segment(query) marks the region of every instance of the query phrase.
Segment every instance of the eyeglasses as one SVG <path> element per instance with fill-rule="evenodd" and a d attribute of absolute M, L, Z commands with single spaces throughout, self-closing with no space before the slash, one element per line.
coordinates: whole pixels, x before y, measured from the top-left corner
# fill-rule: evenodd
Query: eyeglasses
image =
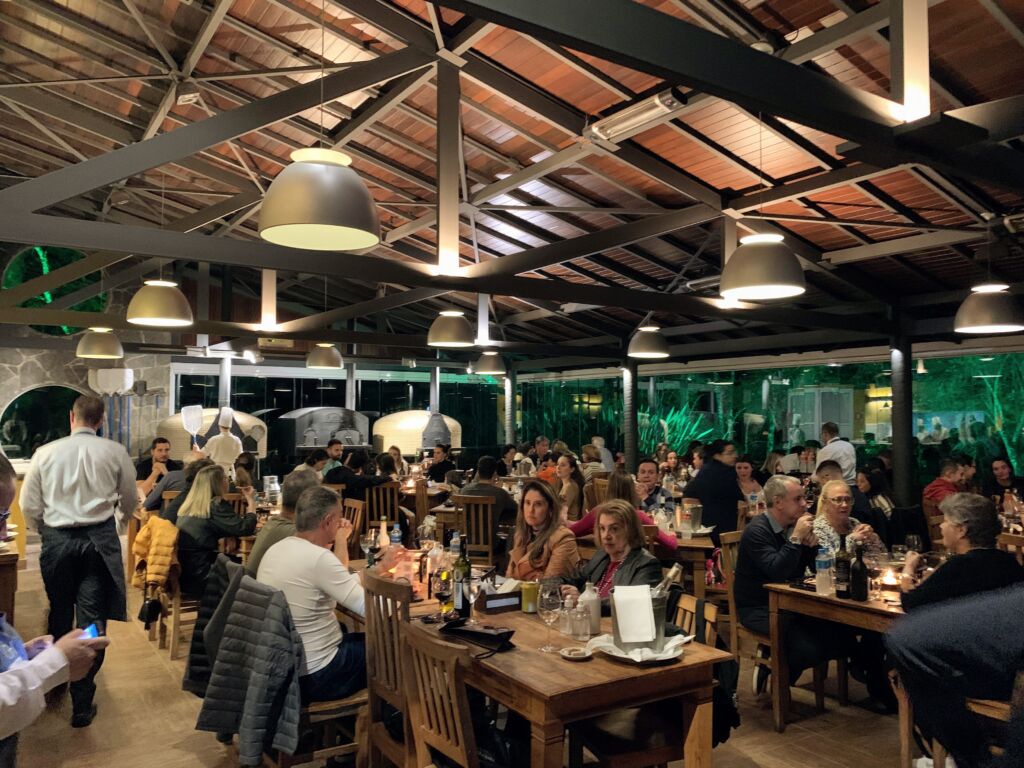
<path fill-rule="evenodd" d="M 833 497 L 828 499 L 831 503 L 839 505 L 847 505 L 852 504 L 852 497 L 848 496 L 844 496 L 842 497 Z"/>

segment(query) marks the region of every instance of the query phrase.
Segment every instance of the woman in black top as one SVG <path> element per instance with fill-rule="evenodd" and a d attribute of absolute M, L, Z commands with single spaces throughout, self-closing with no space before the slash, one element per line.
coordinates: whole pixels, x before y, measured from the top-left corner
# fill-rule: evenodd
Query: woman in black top
<path fill-rule="evenodd" d="M 985 482 L 983 493 L 988 499 L 998 496 L 1001 503 L 1007 490 L 1015 490 L 1020 498 L 1024 498 L 1024 480 L 1014 476 L 1012 466 L 1007 458 L 1000 457 L 991 460 L 992 477 Z"/>
<path fill-rule="evenodd" d="M 928 577 L 919 583 L 914 582 L 921 554 L 909 552 L 900 580 L 902 606 L 907 611 L 945 600 L 1009 586 L 1024 581 L 1024 570 L 1012 554 L 995 548 L 1001 525 L 993 503 L 988 498 L 968 493 L 956 493 L 946 498 L 940 505 L 944 520 L 941 525 L 943 544 L 951 556 Z"/>
<path fill-rule="evenodd" d="M 739 486 L 735 468 L 737 453 L 735 443 L 725 440 L 715 440 L 704 451 L 708 458 L 696 478 L 686 486 L 684 504 L 687 500 L 702 504 L 702 526 L 716 526 L 710 535 L 716 547 L 720 546 L 719 537 L 721 533 L 737 530 L 738 503 L 744 500 Z"/>
<path fill-rule="evenodd" d="M 456 469 L 455 465 L 450 459 L 448 453 L 451 446 L 438 444 L 434 447 L 432 460 L 426 472 L 427 477 L 436 483 L 444 483 L 447 473 L 452 470 Z"/>
<path fill-rule="evenodd" d="M 248 506 L 248 513 L 239 516 L 232 503 L 223 499 L 228 490 L 228 482 L 223 469 L 216 464 L 203 469 L 197 474 L 187 497 L 177 513 L 177 526 L 179 530 L 178 557 L 181 568 L 180 585 L 183 594 L 192 597 L 202 597 L 206 579 L 218 553 L 218 541 L 224 537 L 248 536 L 254 533 L 257 521 L 251 487 L 242 490 Z"/>

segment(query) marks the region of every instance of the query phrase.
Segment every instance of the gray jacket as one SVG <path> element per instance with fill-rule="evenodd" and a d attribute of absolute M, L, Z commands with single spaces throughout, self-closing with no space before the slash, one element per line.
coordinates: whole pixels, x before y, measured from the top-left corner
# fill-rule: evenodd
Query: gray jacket
<path fill-rule="evenodd" d="M 243 575 L 243 567 L 221 553 L 212 567 L 208 577 L 194 628 L 182 686 L 184 690 L 190 691 L 201 697 L 205 694 L 210 677 L 211 669 L 234 597 Z"/>
<path fill-rule="evenodd" d="M 631 550 L 612 578 L 613 586 L 631 586 L 647 584 L 654 588 L 662 579 L 662 568 L 660 562 L 644 548 L 636 548 Z M 582 592 L 587 582 L 597 584 L 609 566 L 610 558 L 602 548 L 586 564 L 581 566 L 573 576 L 562 579 L 567 584 L 571 584 Z M 610 610 L 607 597 L 602 602 L 602 613 L 607 614 Z"/>
<path fill-rule="evenodd" d="M 293 754 L 298 745 L 301 706 L 299 676 L 303 660 L 301 639 L 293 624 L 287 602 L 283 593 L 243 575 L 229 612 L 196 728 L 217 733 L 239 733 L 239 761 L 241 765 L 261 765 L 264 749 L 269 747 Z"/>

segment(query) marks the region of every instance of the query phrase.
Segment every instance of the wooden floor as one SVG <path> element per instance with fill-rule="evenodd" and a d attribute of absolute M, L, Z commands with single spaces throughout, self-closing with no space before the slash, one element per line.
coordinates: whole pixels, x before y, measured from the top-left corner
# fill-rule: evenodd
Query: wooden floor
<path fill-rule="evenodd" d="M 20 736 L 19 768 L 233 768 L 238 764 L 230 748 L 218 744 L 212 734 L 193 730 L 201 700 L 181 689 L 184 660 L 172 661 L 148 639 L 139 621 L 111 624 L 109 631 L 112 643 L 98 679 L 98 715 L 91 728 L 70 729 L 70 702 L 66 700 L 62 711 L 48 711 Z M 781 736 L 772 730 L 770 704 L 766 696 L 756 701 L 750 691 L 750 677 L 745 667 L 740 689 L 742 724 L 727 743 L 714 750 L 715 768 L 895 768 L 897 764 L 897 725 L 895 716 L 880 716 L 858 706 L 838 707 L 834 698 L 827 699 L 828 712 L 821 716 L 813 712 L 813 695 L 807 690 L 794 691 L 795 720 Z M 26 640 L 45 630 L 46 599 L 34 558 L 30 556 L 29 569 L 20 572 L 17 600 L 17 628 Z M 851 680 L 851 700 L 865 697 L 863 689 Z M 139 598 L 136 593 L 130 597 L 129 616 L 137 615 Z"/>

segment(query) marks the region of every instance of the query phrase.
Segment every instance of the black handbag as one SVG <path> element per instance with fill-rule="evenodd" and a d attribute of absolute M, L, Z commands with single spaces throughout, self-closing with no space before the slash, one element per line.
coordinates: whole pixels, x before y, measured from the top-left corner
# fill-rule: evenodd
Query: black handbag
<path fill-rule="evenodd" d="M 515 630 L 506 628 L 483 625 L 465 626 L 466 619 L 461 618 L 445 623 L 440 630 L 441 634 L 480 646 L 493 653 L 506 651 L 515 647 L 511 640 Z"/>

